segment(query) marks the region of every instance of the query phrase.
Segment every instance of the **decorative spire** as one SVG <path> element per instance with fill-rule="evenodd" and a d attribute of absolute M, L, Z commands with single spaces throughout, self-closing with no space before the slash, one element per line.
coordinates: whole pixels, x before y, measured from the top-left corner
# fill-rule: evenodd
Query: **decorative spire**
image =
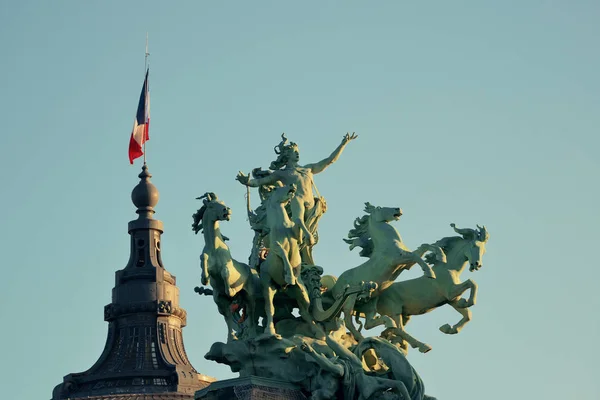
<path fill-rule="evenodd" d="M 107 400 L 118 398 L 155 400 L 164 399 L 193 400 L 195 391 L 207 386 L 214 379 L 198 373 L 191 364 L 184 348 L 182 330 L 186 323 L 186 312 L 179 304 L 179 289 L 176 285 L 176 278 L 163 267 L 160 244 L 163 225 L 161 221 L 153 218 L 154 209 L 159 199 L 158 189 L 150 182 L 151 175 L 145 163 L 139 176 L 140 180 L 130 195 L 140 217 L 128 223 L 130 239 L 130 258 L 124 269 L 116 271 L 111 303 L 105 306 L 104 318 L 109 324 L 109 331 L 104 350 L 97 362 L 85 372 L 68 374 L 54 390 L 52 400 L 82 399 Z"/>
<path fill-rule="evenodd" d="M 148 171 L 148 167 L 145 163 L 142 168 L 142 171 L 139 175 L 140 181 L 133 189 L 131 196 L 133 204 L 137 207 L 136 211 L 139 215 L 138 219 L 153 219 L 152 216 L 155 213 L 154 208 L 157 204 L 159 200 L 159 194 L 158 190 L 150 180 L 152 176 Z"/>

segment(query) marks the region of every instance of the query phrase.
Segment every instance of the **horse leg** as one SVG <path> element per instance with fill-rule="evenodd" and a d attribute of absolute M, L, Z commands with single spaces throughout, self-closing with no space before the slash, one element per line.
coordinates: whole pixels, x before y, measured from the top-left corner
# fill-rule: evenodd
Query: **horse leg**
<path fill-rule="evenodd" d="M 310 301 L 306 288 L 302 282 L 298 281 L 296 285 L 288 288 L 287 290 L 290 296 L 295 299 L 298 305 L 300 317 L 308 324 L 310 328 L 313 333 L 317 338 L 322 339 L 325 337 L 325 333 L 316 325 L 309 311 Z"/>
<path fill-rule="evenodd" d="M 230 268 L 234 268 L 233 264 L 234 263 L 230 260 L 222 266 L 220 273 L 222 279 L 225 287 L 225 289 L 229 297 L 233 298 L 235 296 L 236 292 L 230 285 Z"/>
<path fill-rule="evenodd" d="M 203 252 L 200 257 L 201 271 L 202 271 L 201 276 L 201 281 L 202 285 L 209 285 L 208 259 L 209 257 L 207 253 Z"/>
<path fill-rule="evenodd" d="M 259 292 L 259 287 L 257 287 L 258 280 L 255 275 L 250 274 L 244 284 L 244 290 L 246 295 L 248 311 L 249 325 L 253 336 L 257 335 L 259 323 L 259 311 L 260 307 L 258 306 L 257 301 L 260 295 Z"/>
<path fill-rule="evenodd" d="M 243 303 L 243 305 L 246 309 L 246 316 L 245 321 L 247 321 L 247 330 L 250 336 L 253 337 L 257 336 L 258 320 L 256 310 L 256 303 L 252 295 L 249 293 L 247 288 L 243 288 L 245 289 L 240 293 Z"/>
<path fill-rule="evenodd" d="M 398 324 L 398 328 L 397 328 L 392 331 L 399 336 L 404 340 L 409 343 L 412 348 L 417 348 L 421 353 L 425 353 L 429 352 L 432 348 L 431 346 L 425 343 L 419 341 L 406 332 L 404 328 L 404 323 L 408 321 L 409 317 L 405 317 L 399 313 L 394 320 Z"/>
<path fill-rule="evenodd" d="M 264 333 L 258 337 L 261 339 L 264 338 L 275 337 L 279 338 L 275 330 L 273 320 L 275 311 L 273 301 L 276 291 L 273 285 L 269 282 L 264 282 L 264 295 L 266 320 L 265 324 Z"/>
<path fill-rule="evenodd" d="M 393 319 L 388 316 L 377 316 L 376 313 L 372 313 L 368 312 L 370 313 L 365 313 L 365 322 L 364 329 L 368 330 L 381 325 L 385 325 L 386 329 L 391 328 L 396 328 L 397 326 Z"/>
<path fill-rule="evenodd" d="M 287 253 L 280 242 L 275 241 L 273 245 L 270 250 L 272 251 L 281 259 L 284 272 L 284 278 L 285 282 L 289 285 L 296 285 L 297 281 L 296 277 L 295 277 L 293 272 L 293 268 L 289 260 Z"/>
<path fill-rule="evenodd" d="M 459 332 L 463 329 L 464 325 L 470 321 L 472 316 L 470 309 L 464 307 L 460 307 L 457 303 L 459 301 L 454 301 L 449 303 L 455 310 L 461 314 L 463 318 L 455 325 L 451 327 L 448 323 L 444 325 L 439 328 L 443 333 L 450 334 L 455 334 Z"/>
<path fill-rule="evenodd" d="M 365 316 L 365 323 L 364 328 L 368 330 L 383 324 L 387 328 L 397 328 L 397 324 L 390 316 L 384 315 L 377 315 L 377 310 L 376 312 L 378 298 L 374 298 L 373 300 L 369 301 L 363 309 Z"/>
<path fill-rule="evenodd" d="M 353 294 L 347 298 L 342 308 L 342 312 L 344 313 L 344 322 L 346 327 L 354 337 L 356 341 L 360 342 L 365 339 L 362 334 L 357 330 L 352 321 L 352 316 L 357 298 L 358 294 Z"/>
<path fill-rule="evenodd" d="M 466 308 L 475 305 L 478 287 L 476 283 L 472 280 L 468 279 L 455 287 L 455 290 L 450 297 L 450 300 L 462 295 L 467 289 L 470 289 L 470 295 L 468 299 L 469 300 L 461 299 L 456 300 L 456 306 L 459 308 Z"/>
<path fill-rule="evenodd" d="M 429 278 L 434 279 L 437 277 L 432 269 L 422 258 L 417 255 L 413 253 L 412 252 L 414 261 L 422 268 L 424 276 L 428 277 Z"/>
<path fill-rule="evenodd" d="M 214 300 L 217 306 L 219 313 L 224 317 L 228 330 L 227 341 L 230 342 L 237 339 L 235 332 L 236 325 L 233 320 L 233 316 L 231 310 L 231 299 L 227 297 L 223 294 L 218 292 L 219 291 L 214 290 L 213 295 Z"/>
<path fill-rule="evenodd" d="M 392 330 L 384 330 L 380 336 L 385 339 L 395 346 L 407 356 L 408 348 L 409 344 L 404 338 L 397 334 L 397 329 Z M 396 327 L 402 325 L 402 315 L 390 316 L 396 325 Z"/>

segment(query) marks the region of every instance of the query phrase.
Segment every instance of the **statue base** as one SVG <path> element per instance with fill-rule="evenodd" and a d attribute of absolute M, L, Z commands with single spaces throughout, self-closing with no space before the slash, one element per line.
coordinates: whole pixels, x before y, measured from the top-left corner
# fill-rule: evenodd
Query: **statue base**
<path fill-rule="evenodd" d="M 232 400 L 236 399 L 243 400 L 306 400 L 308 397 L 296 386 L 287 382 L 278 380 L 253 376 L 247 376 L 247 377 L 224 380 L 213 382 L 207 387 L 195 393 L 194 400 Z"/>

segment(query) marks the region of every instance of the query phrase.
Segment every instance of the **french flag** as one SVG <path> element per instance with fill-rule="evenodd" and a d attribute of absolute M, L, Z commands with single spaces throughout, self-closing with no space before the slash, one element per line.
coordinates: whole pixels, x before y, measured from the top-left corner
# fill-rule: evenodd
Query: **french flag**
<path fill-rule="evenodd" d="M 149 113 L 150 105 L 148 79 L 149 69 L 148 69 L 145 76 L 144 84 L 142 89 L 131 135 L 129 147 L 129 156 L 130 164 L 133 164 L 134 159 L 138 158 L 144 154 L 143 151 L 144 144 L 149 138 L 149 129 L 150 117 Z"/>

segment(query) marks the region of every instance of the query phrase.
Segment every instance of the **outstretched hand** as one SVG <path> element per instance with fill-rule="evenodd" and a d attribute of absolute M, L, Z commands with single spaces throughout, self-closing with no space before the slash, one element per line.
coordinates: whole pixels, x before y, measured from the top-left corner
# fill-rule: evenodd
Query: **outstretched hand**
<path fill-rule="evenodd" d="M 248 185 L 249 179 L 249 175 L 245 175 L 243 172 L 239 171 L 236 177 L 236 180 L 245 185 Z"/>
<path fill-rule="evenodd" d="M 347 144 L 348 142 L 357 138 L 359 136 L 355 134 L 355 132 L 354 131 L 351 135 L 348 133 L 344 136 L 342 142 L 343 144 Z"/>

